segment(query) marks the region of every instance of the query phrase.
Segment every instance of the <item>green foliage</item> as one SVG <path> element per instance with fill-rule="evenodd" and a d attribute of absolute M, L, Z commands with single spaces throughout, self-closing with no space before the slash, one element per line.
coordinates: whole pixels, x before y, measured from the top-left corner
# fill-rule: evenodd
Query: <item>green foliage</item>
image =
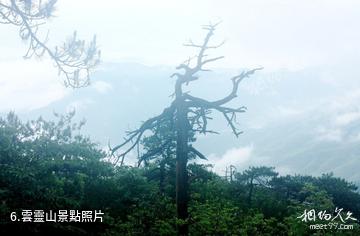
<path fill-rule="evenodd" d="M 278 176 L 273 167 L 252 167 L 240 173 L 234 173 L 232 180 L 221 177 L 211 171 L 211 165 L 203 165 L 192 163 L 188 165 L 189 181 L 189 219 L 185 222 L 176 218 L 175 191 L 175 166 L 172 148 L 161 153 L 141 167 L 116 167 L 106 161 L 107 156 L 88 138 L 81 135 L 80 130 L 84 122 L 77 124 L 71 121 L 75 113 L 57 116 L 58 122 L 46 121 L 41 118 L 23 124 L 15 114 L 11 113 L 0 121 L 0 212 L 1 220 L 0 231 L 3 236 L 12 233 L 40 233 L 50 235 L 176 235 L 176 227 L 181 224 L 189 223 L 190 235 L 328 235 L 360 235 L 358 222 L 350 222 L 355 228 L 351 230 L 317 230 L 309 229 L 309 222 L 303 222 L 299 217 L 306 210 L 326 211 L 333 213 L 336 207 L 344 208 L 343 217 L 347 211 L 353 212 L 353 217 L 360 219 L 360 196 L 355 185 L 330 174 L 325 174 L 321 177 L 301 176 Z M 8 220 L 11 212 L 29 209 L 57 209 L 101 210 L 105 213 L 104 222 L 87 224 L 77 223 L 73 224 L 65 223 L 37 224 L 13 223 Z M 143 145 L 150 147 L 158 145 L 155 137 L 148 137 Z M 165 128 L 157 134 L 160 139 L 167 133 Z M 312 223 L 325 223 L 318 219 Z M 333 222 L 342 223 L 339 219 Z"/>
<path fill-rule="evenodd" d="M 191 204 L 190 213 L 192 216 L 191 221 L 191 226 L 190 231 L 191 235 L 236 235 L 238 228 L 238 214 L 239 210 L 237 206 L 233 203 L 225 199 L 219 198 L 207 200 L 203 203 L 195 201 Z"/>
<path fill-rule="evenodd" d="M 95 179 L 108 178 L 113 174 L 113 168 L 109 163 L 103 162 L 106 154 L 97 148 L 97 145 L 79 133 L 84 122 L 77 124 L 71 122 L 74 112 L 64 115 L 56 115 L 59 121 L 55 122 L 46 121 L 41 118 L 23 124 L 14 113 L 9 113 L 5 119 L 0 119 L 0 198 L 1 219 L 9 219 L 10 212 L 15 211 L 19 212 L 23 209 L 41 209 L 45 210 L 72 209 L 83 209 L 87 195 L 93 190 L 86 189 Z M 86 230 L 83 225 L 76 228 L 60 224 L 31 226 L 27 224 L 19 225 L 4 221 L 0 230 L 16 232 L 35 232 L 44 230 L 50 232 L 65 230 L 71 232 L 75 231 L 84 233 L 97 227 L 96 225 Z"/>

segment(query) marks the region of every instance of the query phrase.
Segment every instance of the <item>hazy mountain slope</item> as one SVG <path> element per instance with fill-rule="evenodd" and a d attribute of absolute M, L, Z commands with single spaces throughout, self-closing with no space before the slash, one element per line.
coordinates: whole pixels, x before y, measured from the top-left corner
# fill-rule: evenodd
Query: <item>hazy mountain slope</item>
<path fill-rule="evenodd" d="M 199 137 L 197 145 L 206 154 L 221 159 L 226 151 L 232 148 L 251 147 L 251 155 L 238 169 L 245 168 L 249 165 L 275 165 L 281 173 L 292 172 L 310 174 L 318 174 L 332 171 L 336 174 L 356 181 L 360 181 L 360 115 L 358 83 L 351 79 L 346 80 L 342 83 L 332 77 L 329 78 L 326 68 L 312 68 L 293 72 L 285 70 L 273 72 L 262 71 L 254 77 L 242 82 L 238 99 L 231 104 L 236 106 L 243 105 L 248 106 L 248 112 L 239 117 L 240 128 L 245 132 L 238 139 L 234 138 L 220 116 L 210 124 L 213 128 L 222 131 L 221 135 Z M 64 112 L 72 107 L 76 108 L 78 118 L 86 117 L 87 121 L 86 131 L 105 146 L 109 139 L 114 145 L 122 140 L 125 130 L 135 128 L 144 120 L 161 112 L 164 107 L 170 103 L 174 80 L 169 77 L 175 70 L 167 67 L 149 67 L 138 64 L 105 64 L 102 69 L 95 74 L 91 87 L 73 91 L 63 99 L 48 106 L 22 115 L 27 118 L 42 115 L 50 118 L 53 111 Z M 230 77 L 239 71 L 233 70 L 219 70 L 213 73 L 207 73 L 188 89 L 194 95 L 205 97 L 211 100 L 223 96 L 231 88 Z"/>

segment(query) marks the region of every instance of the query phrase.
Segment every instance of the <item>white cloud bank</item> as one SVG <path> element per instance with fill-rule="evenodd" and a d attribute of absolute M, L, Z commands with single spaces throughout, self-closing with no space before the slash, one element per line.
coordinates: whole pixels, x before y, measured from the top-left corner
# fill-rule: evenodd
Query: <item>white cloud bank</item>
<path fill-rule="evenodd" d="M 209 158 L 214 164 L 214 171 L 220 175 L 224 175 L 226 168 L 230 166 L 230 165 L 234 165 L 235 167 L 239 167 L 249 161 L 252 153 L 253 151 L 253 147 L 252 145 L 250 146 L 234 148 L 228 150 L 221 156 L 220 157 L 214 154 L 209 154 Z"/>
<path fill-rule="evenodd" d="M 315 129 L 315 135 L 317 140 L 322 141 L 338 142 L 349 141 L 353 142 L 354 141 L 358 142 L 360 139 L 360 133 L 356 133 L 356 129 L 352 128 L 351 125 L 360 122 L 360 107 L 359 103 L 360 99 L 360 89 L 347 90 L 347 94 L 343 94 L 342 96 L 335 96 L 329 101 L 322 103 L 316 111 L 322 117 L 328 117 L 322 120 L 320 125 Z"/>
<path fill-rule="evenodd" d="M 44 107 L 55 101 L 62 99 L 70 91 L 65 88 L 62 83 L 62 78 L 58 76 L 56 70 L 51 63 L 45 61 L 25 60 L 20 60 L 16 61 L 0 62 L 0 69 L 1 73 L 0 82 L 0 112 L 7 112 L 11 110 L 24 112 Z"/>
<path fill-rule="evenodd" d="M 84 110 L 89 106 L 95 102 L 91 99 L 83 99 L 81 100 L 77 100 L 72 102 L 67 106 L 66 110 L 69 112 L 73 110 L 78 111 Z"/>
<path fill-rule="evenodd" d="M 335 117 L 335 121 L 334 121 L 336 125 L 342 126 L 347 125 L 355 121 L 360 120 L 360 112 L 359 110 L 357 111 L 352 111 L 345 113 L 339 115 Z"/>
<path fill-rule="evenodd" d="M 109 91 L 113 89 L 112 85 L 104 81 L 98 81 L 94 82 L 91 86 L 92 87 L 98 92 L 102 94 L 104 94 Z"/>

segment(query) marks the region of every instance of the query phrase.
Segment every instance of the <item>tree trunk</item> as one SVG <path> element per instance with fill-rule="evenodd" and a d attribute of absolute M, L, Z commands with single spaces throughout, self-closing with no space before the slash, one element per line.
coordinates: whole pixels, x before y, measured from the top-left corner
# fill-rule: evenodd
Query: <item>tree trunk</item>
<path fill-rule="evenodd" d="M 163 195 L 165 191 L 165 160 L 161 160 L 160 165 L 160 173 L 159 190 L 161 195 Z"/>
<path fill-rule="evenodd" d="M 250 209 L 252 202 L 253 186 L 254 188 L 253 183 L 253 177 L 251 177 L 250 186 L 248 198 L 248 203 Z"/>
<path fill-rule="evenodd" d="M 182 220 L 184 224 L 178 225 L 178 235 L 188 235 L 188 180 L 187 166 L 188 156 L 188 127 L 187 112 L 186 108 L 182 102 L 179 102 L 177 112 L 176 126 L 177 134 L 176 159 L 176 195 L 177 215 L 178 219 Z"/>

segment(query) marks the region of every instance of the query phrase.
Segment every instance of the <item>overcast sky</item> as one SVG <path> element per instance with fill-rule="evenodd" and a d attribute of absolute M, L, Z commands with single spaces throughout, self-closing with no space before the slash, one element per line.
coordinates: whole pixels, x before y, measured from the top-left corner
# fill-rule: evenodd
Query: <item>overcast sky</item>
<path fill-rule="evenodd" d="M 225 55 L 225 59 L 215 66 L 237 68 L 263 66 L 269 71 L 285 68 L 293 70 L 316 66 L 328 66 L 346 64 L 352 64 L 359 69 L 360 41 L 360 32 L 358 22 L 360 22 L 360 1 L 341 0 L 335 1 L 304 0 L 300 1 L 282 0 L 226 0 L 222 1 L 206 0 L 130 0 L 126 1 L 58 0 L 56 16 L 47 26 L 50 30 L 50 41 L 54 44 L 59 43 L 77 29 L 81 37 L 90 39 L 93 34 L 97 34 L 104 62 L 119 61 L 128 61 L 154 65 L 166 64 L 174 66 L 193 53 L 181 46 L 191 38 L 195 41 L 202 41 L 203 35 L 200 25 L 222 20 L 214 40 L 220 42 L 225 39 L 226 43 L 221 49 L 214 51 L 214 55 Z M 0 110 L 34 108 L 48 104 L 52 101 L 60 98 L 67 93 L 62 87 L 55 68 L 43 65 L 35 60 L 22 61 L 27 46 L 18 37 L 18 29 L 12 26 L 0 25 L 1 38 L 0 51 L 0 69 L 2 75 L 0 79 Z M 45 99 L 34 96 L 45 90 L 49 91 Z M 3 102 L 14 98 L 14 105 Z"/>
<path fill-rule="evenodd" d="M 235 67 L 262 65 L 268 68 L 296 68 L 321 64 L 338 63 L 360 52 L 360 31 L 358 23 L 360 19 L 360 2 L 343 0 L 334 1 L 328 0 L 319 1 L 315 0 L 304 0 L 300 1 L 284 0 L 277 1 L 265 0 L 227 0 L 223 1 L 205 0 L 199 0 L 195 1 L 187 0 L 176 1 L 172 0 L 151 0 L 111 1 L 59 0 L 58 13 L 58 18 L 54 20 L 54 27 L 59 28 L 62 35 L 74 28 L 85 34 L 97 33 L 104 52 L 104 59 L 132 59 L 151 64 L 175 64 L 187 57 L 190 53 L 180 45 L 191 38 L 195 41 L 202 39 L 201 25 L 210 22 L 222 21 L 215 39 L 219 41 L 226 39 L 226 44 L 218 53 L 227 56 L 222 66 Z"/>
<path fill-rule="evenodd" d="M 124 1 L 58 0 L 56 15 L 49 26 L 51 30 L 51 39 L 60 41 L 76 29 L 85 37 L 97 33 L 105 60 L 121 59 L 141 61 L 151 64 L 172 64 L 177 63 L 189 55 L 180 45 L 190 39 L 201 40 L 201 34 L 200 25 L 221 20 L 223 22 L 217 34 L 217 40 L 227 39 L 224 48 L 218 52 L 227 56 L 227 60 L 223 62 L 228 66 L 234 67 L 260 64 L 268 68 L 291 67 L 295 68 L 317 64 L 336 63 L 360 51 L 360 31 L 358 25 L 360 21 L 360 2 L 345 0 L 332 1 L 306 0 L 301 1 L 283 0 L 251 0 L 247 1 L 235 0 L 216 1 L 208 0 L 199 0 L 195 1 L 187 0 L 176 1 L 172 0 L 134 0 Z M 8 27 L 0 26 L 3 37 L 0 50 L 6 54 L 1 53 L 1 58 L 6 60 L 10 58 L 17 59 L 19 55 L 14 55 L 14 48 L 21 55 L 20 41 L 15 31 L 8 31 Z"/>
<path fill-rule="evenodd" d="M 102 60 L 104 64 L 110 62 L 132 62 L 150 65 L 165 65 L 174 67 L 195 53 L 181 45 L 191 39 L 195 42 L 202 42 L 204 35 L 200 25 L 221 21 L 214 38 L 214 44 L 227 40 L 223 47 L 213 52 L 215 56 L 224 55 L 225 59 L 215 63 L 214 67 L 237 69 L 264 66 L 263 77 L 253 82 L 257 90 L 262 83 L 272 85 L 271 75 L 283 69 L 295 71 L 305 78 L 300 81 L 307 85 L 306 79 L 314 78 L 298 71 L 310 68 L 324 81 L 333 85 L 327 88 L 329 94 L 334 94 L 319 106 L 319 101 L 311 100 L 314 107 L 324 107 L 329 110 L 326 114 L 331 120 L 317 130 L 319 138 L 339 142 L 343 140 L 344 126 L 360 118 L 359 100 L 360 96 L 360 26 L 360 0 L 221 0 L 101 0 L 58 0 L 55 15 L 43 28 L 44 32 L 50 30 L 50 38 L 49 45 L 58 45 L 76 30 L 81 38 L 90 40 L 93 34 L 97 35 L 98 43 L 102 51 Z M 28 46 L 20 40 L 17 26 L 0 25 L 0 113 L 14 110 L 19 114 L 46 106 L 65 97 L 74 91 L 63 87 L 63 78 L 58 77 L 56 68 L 45 58 L 38 60 L 22 60 Z M 253 153 L 258 147 L 252 145 L 240 146 L 234 143 L 233 147 L 222 153 L 213 153 L 208 156 L 215 164 L 215 170 L 221 172 L 230 164 L 246 166 L 252 159 Z M 271 114 L 277 117 L 281 116 L 281 110 L 293 116 L 303 115 L 302 111 L 308 111 L 310 106 L 299 103 L 303 107 L 282 107 Z M 104 93 L 113 87 L 105 81 L 93 81 L 93 87 L 99 92 Z M 303 85 L 298 101 L 306 100 L 307 87 Z M 319 86 L 314 90 L 319 92 L 325 88 Z M 289 93 L 298 89 L 294 84 Z M 74 101 L 78 106 L 85 101 Z M 334 88 L 342 88 L 337 94 Z M 263 117 L 267 122 L 272 117 Z M 360 140 L 360 133 L 356 139 Z"/>

